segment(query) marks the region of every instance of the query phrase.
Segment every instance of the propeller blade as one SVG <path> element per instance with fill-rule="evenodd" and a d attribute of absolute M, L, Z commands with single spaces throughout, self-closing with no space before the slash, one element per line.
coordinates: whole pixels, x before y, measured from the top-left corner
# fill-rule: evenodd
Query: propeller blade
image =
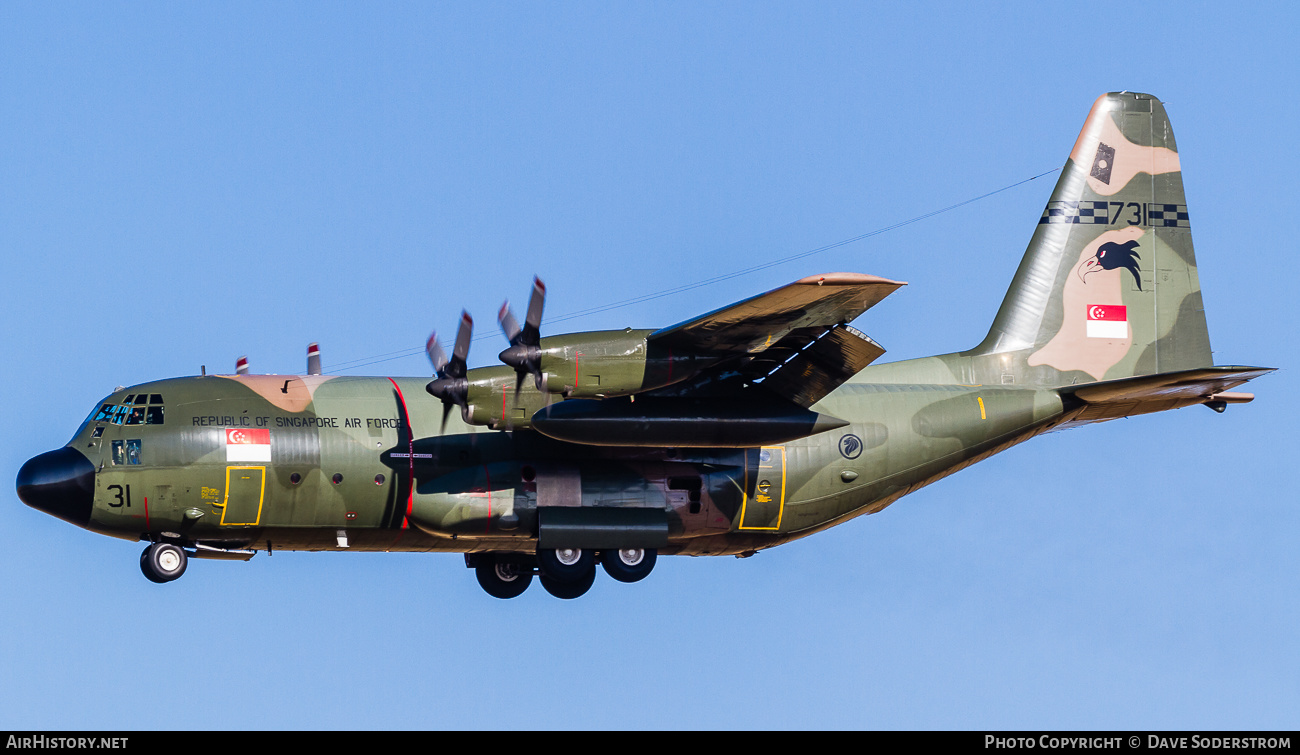
<path fill-rule="evenodd" d="M 454 346 L 451 360 L 447 363 L 446 372 L 450 377 L 463 378 L 466 373 L 466 362 L 472 336 L 473 324 L 472 317 L 464 310 Z"/>
<path fill-rule="evenodd" d="M 426 353 L 436 373 L 441 375 L 448 361 L 445 353 L 437 339 L 436 331 L 431 334 L 426 343 Z"/>
<path fill-rule="evenodd" d="M 321 375 L 320 349 L 318 343 L 313 342 L 309 344 L 307 352 L 307 375 Z"/>
<path fill-rule="evenodd" d="M 524 328 L 520 334 L 520 342 L 532 346 L 538 346 L 540 339 L 540 328 L 545 300 L 545 287 L 540 278 L 534 277 L 533 288 L 525 320 Z"/>
<path fill-rule="evenodd" d="M 519 397 L 525 374 L 527 374 L 521 371 L 517 373 L 517 377 L 514 390 L 514 405 L 517 407 L 519 403 Z"/>
<path fill-rule="evenodd" d="M 438 342 L 436 332 L 432 334 L 426 343 L 426 352 L 436 371 L 436 379 L 426 385 L 426 391 L 441 400 L 444 406 L 440 432 L 444 430 L 452 405 L 461 407 L 463 417 L 466 409 L 469 384 L 467 378 L 466 361 L 472 335 L 473 323 L 469 313 L 462 311 L 462 317 L 453 348 L 452 355 L 449 360 Z"/>
<path fill-rule="evenodd" d="M 502 306 L 498 314 L 498 320 L 506 337 L 511 344 L 515 343 L 521 331 L 518 322 L 509 308 L 508 299 Z"/>
<path fill-rule="evenodd" d="M 500 311 L 499 318 L 503 329 L 510 343 L 509 347 L 499 354 L 500 361 L 515 369 L 518 377 L 516 382 L 515 393 L 516 406 L 525 373 L 533 375 L 535 384 L 540 392 L 544 383 L 541 368 L 540 327 L 545 301 L 545 284 L 535 276 L 524 325 L 520 328 L 507 302 Z"/>
<path fill-rule="evenodd" d="M 237 360 L 236 367 L 236 375 L 244 375 L 248 374 L 249 370 L 248 360 L 246 356 L 242 356 Z"/>

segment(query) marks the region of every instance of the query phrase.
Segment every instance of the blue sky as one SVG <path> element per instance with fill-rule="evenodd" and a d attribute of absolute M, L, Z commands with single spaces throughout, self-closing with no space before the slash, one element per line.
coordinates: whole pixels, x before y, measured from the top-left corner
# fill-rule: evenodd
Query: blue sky
<path fill-rule="evenodd" d="M 1178 139 L 1215 362 L 1282 367 L 1251 386 L 1259 399 L 1219 415 L 1197 407 L 1046 436 L 943 480 L 884 511 L 749 559 L 662 559 L 651 579 L 628 587 L 604 578 L 580 601 L 555 601 L 538 588 L 511 602 L 487 598 L 456 555 L 279 553 L 244 563 L 194 562 L 183 580 L 160 588 L 139 575 L 137 545 L 87 533 L 22 505 L 12 492 L 1 520 L 0 727 L 36 729 L 93 728 L 1295 728 L 1300 703 L 1299 526 L 1291 463 L 1296 454 L 1295 158 L 1297 12 L 1290 4 L 1073 4 L 792 3 L 0 4 L 0 252 L 5 278 L 2 376 L 14 400 L 0 457 L 12 476 L 27 457 L 62 445 L 99 398 L 117 386 L 232 367 L 246 353 L 256 372 L 301 372 L 307 342 L 320 341 L 326 372 L 427 375 L 420 347 L 431 329 L 450 332 L 463 306 L 480 322 L 470 366 L 488 364 L 503 343 L 491 320 L 503 297 L 523 304 L 535 273 L 548 283 L 547 320 L 752 267 L 891 225 L 1060 167 L 1095 97 L 1109 90 L 1149 91 L 1165 101 Z M 666 325 L 810 274 L 844 269 L 911 282 L 856 323 L 898 359 L 969 348 L 984 336 L 1051 188 L 1052 175 L 910 226 L 735 279 L 567 321 L 553 331 Z"/>

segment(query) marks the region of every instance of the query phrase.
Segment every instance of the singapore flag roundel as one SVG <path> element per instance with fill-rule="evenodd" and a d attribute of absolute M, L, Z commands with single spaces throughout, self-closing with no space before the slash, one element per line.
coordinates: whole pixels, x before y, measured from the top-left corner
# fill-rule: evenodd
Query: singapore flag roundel
<path fill-rule="evenodd" d="M 1089 305 L 1087 309 L 1086 331 L 1089 338 L 1123 339 L 1128 337 L 1127 306 L 1119 305 Z"/>
<path fill-rule="evenodd" d="M 225 441 L 227 461 L 256 462 L 271 462 L 270 429 L 227 429 Z"/>

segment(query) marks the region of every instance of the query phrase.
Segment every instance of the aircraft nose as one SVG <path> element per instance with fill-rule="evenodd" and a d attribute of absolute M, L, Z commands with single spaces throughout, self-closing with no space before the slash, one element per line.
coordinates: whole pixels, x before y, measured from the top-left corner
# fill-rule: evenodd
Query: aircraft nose
<path fill-rule="evenodd" d="M 89 523 L 94 497 L 95 467 L 83 454 L 72 448 L 66 447 L 38 455 L 27 461 L 19 471 L 16 482 L 18 497 L 28 505 L 79 526 L 85 526 Z"/>

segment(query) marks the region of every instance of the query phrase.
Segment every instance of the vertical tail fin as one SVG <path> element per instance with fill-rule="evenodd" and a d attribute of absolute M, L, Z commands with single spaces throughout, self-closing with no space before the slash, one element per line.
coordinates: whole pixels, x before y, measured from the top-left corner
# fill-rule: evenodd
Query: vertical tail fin
<path fill-rule="evenodd" d="M 1037 384 L 1062 385 L 1212 366 L 1212 360 L 1176 145 L 1163 105 L 1149 94 L 1109 93 L 1096 100 L 1033 235 L 1025 255 L 986 339 L 967 356 L 1014 356 L 1020 380 Z"/>

